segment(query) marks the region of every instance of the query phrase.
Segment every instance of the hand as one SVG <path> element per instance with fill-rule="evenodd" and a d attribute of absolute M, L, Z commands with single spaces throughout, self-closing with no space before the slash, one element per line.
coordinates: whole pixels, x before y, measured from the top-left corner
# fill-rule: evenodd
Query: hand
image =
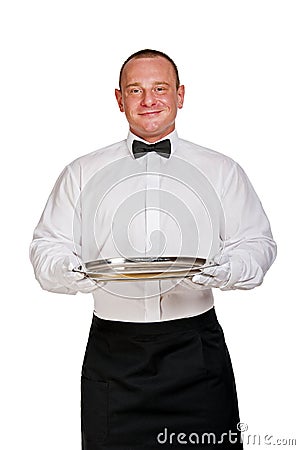
<path fill-rule="evenodd" d="M 214 263 L 218 264 L 217 266 L 209 267 L 202 270 L 201 273 L 194 275 L 192 279 L 193 282 L 199 284 L 208 288 L 218 288 L 222 289 L 226 288 L 227 283 L 229 282 L 231 274 L 231 265 L 228 257 L 224 255 L 220 255 L 214 259 Z"/>
<path fill-rule="evenodd" d="M 57 280 L 60 284 L 68 289 L 72 292 L 91 293 L 105 284 L 104 282 L 97 282 L 87 277 L 82 274 L 77 272 L 73 272 L 73 268 L 77 266 L 79 263 L 78 259 L 74 255 L 74 258 L 70 257 L 66 257 L 61 265 L 55 268 L 55 275 Z"/>

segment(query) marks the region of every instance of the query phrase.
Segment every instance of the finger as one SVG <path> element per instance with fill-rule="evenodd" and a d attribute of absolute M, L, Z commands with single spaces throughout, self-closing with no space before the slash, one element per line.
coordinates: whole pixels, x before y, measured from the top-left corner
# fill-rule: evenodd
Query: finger
<path fill-rule="evenodd" d="M 105 283 L 100 281 L 98 282 L 92 279 L 88 278 L 85 278 L 76 282 L 77 287 L 80 291 L 81 292 L 92 292 L 97 289 L 103 286 Z"/>
<path fill-rule="evenodd" d="M 68 271 L 65 275 L 66 278 L 71 282 L 75 282 L 86 279 L 84 275 L 78 272 Z"/>
<path fill-rule="evenodd" d="M 188 278 L 183 278 L 179 283 L 179 285 L 185 287 L 189 289 L 199 290 L 203 290 L 208 288 L 203 285 L 195 282 L 194 283 L 192 279 Z"/>
<path fill-rule="evenodd" d="M 192 280 L 193 282 L 198 283 L 202 285 L 207 286 L 210 282 L 212 278 L 209 274 L 208 276 L 201 274 L 197 274 L 193 276 Z"/>
<path fill-rule="evenodd" d="M 72 271 L 75 268 L 81 264 L 82 264 L 79 259 L 79 258 L 74 257 L 74 259 L 73 260 L 68 262 L 67 265 L 67 269 L 68 271 Z"/>
<path fill-rule="evenodd" d="M 206 268 L 202 270 L 201 269 L 201 274 L 205 275 L 206 276 L 215 276 L 216 272 L 217 274 L 218 267 L 209 267 L 207 268 Z"/>
<path fill-rule="evenodd" d="M 98 289 L 97 285 L 96 287 L 91 287 L 81 288 L 77 291 L 84 294 L 90 294 L 97 290 Z"/>
<path fill-rule="evenodd" d="M 214 257 L 214 262 L 219 265 L 226 264 L 229 260 L 228 256 L 225 253 L 221 252 L 219 254 Z"/>

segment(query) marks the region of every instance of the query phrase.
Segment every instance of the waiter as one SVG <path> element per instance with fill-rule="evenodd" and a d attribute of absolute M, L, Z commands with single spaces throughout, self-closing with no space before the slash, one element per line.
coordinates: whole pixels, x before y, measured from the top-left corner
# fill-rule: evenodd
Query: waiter
<path fill-rule="evenodd" d="M 177 67 L 169 56 L 159 51 L 146 49 L 131 55 L 121 67 L 119 88 L 115 92 L 120 111 L 124 112 L 130 127 L 127 139 L 79 158 L 65 168 L 55 184 L 34 234 L 30 254 L 36 277 L 42 288 L 52 292 L 74 294 L 78 292 L 94 293 L 94 313 L 82 370 L 81 386 L 82 446 L 83 450 L 156 448 L 166 446 L 172 448 L 243 448 L 237 428 L 239 416 L 234 377 L 222 330 L 216 317 L 212 289 L 251 289 L 261 284 L 276 255 L 276 246 L 263 208 L 247 176 L 238 164 L 224 155 L 180 139 L 175 130 L 176 112 L 183 107 L 185 88 L 180 84 Z M 170 256 L 184 256 L 205 258 L 208 267 L 191 278 L 96 282 L 73 271 L 74 267 L 89 261 L 107 258 L 135 256 L 151 257 Z"/>

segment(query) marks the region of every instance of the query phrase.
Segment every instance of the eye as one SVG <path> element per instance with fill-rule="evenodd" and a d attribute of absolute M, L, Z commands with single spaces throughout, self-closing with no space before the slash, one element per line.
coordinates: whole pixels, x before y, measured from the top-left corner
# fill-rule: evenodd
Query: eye
<path fill-rule="evenodd" d="M 141 93 L 141 89 L 136 87 L 132 88 L 131 88 L 129 92 L 131 94 L 137 94 Z"/>
<path fill-rule="evenodd" d="M 160 92 L 158 93 L 166 91 L 166 88 L 163 86 L 157 86 L 155 90 L 157 91 L 155 92 Z"/>

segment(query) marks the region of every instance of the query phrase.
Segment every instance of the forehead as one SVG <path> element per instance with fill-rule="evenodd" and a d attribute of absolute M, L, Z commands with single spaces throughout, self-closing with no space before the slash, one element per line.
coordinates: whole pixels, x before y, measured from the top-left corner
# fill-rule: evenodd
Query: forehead
<path fill-rule="evenodd" d="M 122 84 L 125 83 L 127 84 L 132 82 L 153 81 L 157 81 L 176 82 L 176 78 L 175 71 L 172 65 L 166 58 L 160 57 L 146 58 L 139 58 L 130 60 L 125 66 L 123 71 L 122 78 Z"/>

